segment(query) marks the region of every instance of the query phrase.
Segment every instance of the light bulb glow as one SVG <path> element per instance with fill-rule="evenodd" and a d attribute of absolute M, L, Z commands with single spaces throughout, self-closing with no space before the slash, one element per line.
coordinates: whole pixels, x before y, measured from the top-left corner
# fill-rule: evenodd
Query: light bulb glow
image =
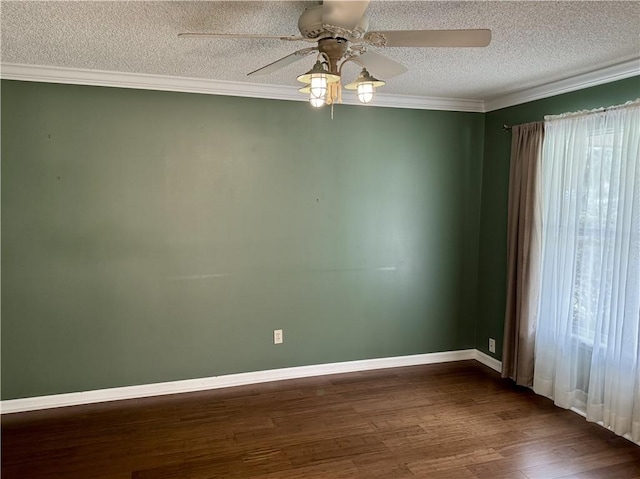
<path fill-rule="evenodd" d="M 313 107 L 318 108 L 324 105 L 325 103 L 325 98 L 323 97 L 315 97 L 311 95 L 309 100 L 311 104 Z"/>
<path fill-rule="evenodd" d="M 374 97 L 376 88 L 386 85 L 385 82 L 372 77 L 370 73 L 364 67 L 358 78 L 344 87 L 345 89 L 352 90 L 356 90 L 358 100 L 362 103 L 368 103 L 372 101 Z"/>
<path fill-rule="evenodd" d="M 372 82 L 360 82 L 357 87 L 357 94 L 358 98 L 361 103 L 368 103 L 372 101 L 374 94 L 374 86 Z"/>
<path fill-rule="evenodd" d="M 310 89 L 312 96 L 317 97 L 315 98 L 325 97 L 327 92 L 327 79 L 326 75 L 322 74 L 312 74 L 311 77 Z"/>

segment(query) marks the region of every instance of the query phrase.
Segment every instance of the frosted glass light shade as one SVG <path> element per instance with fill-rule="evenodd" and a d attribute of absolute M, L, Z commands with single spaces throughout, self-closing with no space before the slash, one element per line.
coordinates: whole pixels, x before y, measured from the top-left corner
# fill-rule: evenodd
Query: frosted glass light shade
<path fill-rule="evenodd" d="M 326 104 L 327 98 L 328 88 L 325 95 L 315 96 L 311 90 L 310 84 L 307 86 L 299 89 L 298 91 L 304 94 L 309 95 L 309 100 L 312 106 L 316 107 L 320 107 Z"/>
<path fill-rule="evenodd" d="M 309 100 L 311 105 L 314 107 L 318 108 L 324 105 L 325 103 L 325 98 L 323 97 L 318 97 L 310 96 Z"/>
<path fill-rule="evenodd" d="M 374 88 L 373 83 L 369 82 L 363 82 L 358 84 L 357 90 L 357 94 L 358 98 L 361 103 L 367 103 L 371 102 L 374 96 Z"/>
<path fill-rule="evenodd" d="M 358 78 L 351 83 L 345 86 L 344 88 L 350 90 L 356 90 L 359 101 L 363 103 L 367 103 L 371 102 L 374 96 L 375 89 L 385 85 L 385 82 L 372 77 L 364 67 Z"/>
<path fill-rule="evenodd" d="M 321 97 L 325 97 L 327 92 L 327 84 L 328 86 L 327 78 L 325 74 L 319 73 L 321 74 L 312 74 L 311 76 L 310 89 L 311 95 L 317 98 Z"/>

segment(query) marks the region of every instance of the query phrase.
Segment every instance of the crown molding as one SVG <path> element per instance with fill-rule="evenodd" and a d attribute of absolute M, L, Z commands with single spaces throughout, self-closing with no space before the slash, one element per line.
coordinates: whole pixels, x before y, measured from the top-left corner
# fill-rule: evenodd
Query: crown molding
<path fill-rule="evenodd" d="M 8 63 L 1 63 L 0 68 L 0 78 L 11 80 L 84 85 L 193 93 L 293 101 L 306 101 L 305 97 L 300 95 L 296 87 L 180 77 L 46 66 Z M 528 102 L 640 75 L 640 58 L 636 58 L 612 66 L 531 88 L 484 100 L 458 99 L 386 94 L 382 93 L 377 94 L 375 104 L 365 105 L 369 107 L 381 107 L 470 112 L 488 112 Z M 345 97 L 343 104 L 364 106 L 355 99 Z"/>
<path fill-rule="evenodd" d="M 640 75 L 640 58 L 636 58 L 631 60 L 600 69 L 561 80 L 548 83 L 535 87 L 504 95 L 485 100 L 485 112 L 488 112 L 536 100 L 550 97 L 558 95 L 620 80 Z"/>
<path fill-rule="evenodd" d="M 411 109 L 441 110 L 446 111 L 475 112 L 485 113 L 485 102 L 482 100 L 460 99 L 429 97 L 402 95 L 392 95 L 380 93 L 376 93 L 375 99 L 375 103 L 363 105 L 355 99 L 343 100 L 343 103 L 362 106 L 399 108 Z"/>
<path fill-rule="evenodd" d="M 285 100 L 304 100 L 304 98 L 292 98 L 292 91 L 298 92 L 291 87 L 201 79 L 145 74 L 106 71 L 23 64 L 3 63 L 0 66 L 0 75 L 2 79 L 36 82 L 70 84 L 167 91 L 261 98 Z"/>
<path fill-rule="evenodd" d="M 10 80 L 112 87 L 219 95 L 297 101 L 306 101 L 305 97 L 301 95 L 296 87 L 202 79 L 145 74 L 105 71 L 10 63 L 1 63 L 0 68 L 0 78 Z M 374 105 L 366 106 L 399 108 L 475 112 L 484 112 L 484 102 L 480 100 L 452 99 L 400 95 L 378 94 Z M 362 105 L 355 99 L 345 98 L 342 103 L 350 105 Z"/>

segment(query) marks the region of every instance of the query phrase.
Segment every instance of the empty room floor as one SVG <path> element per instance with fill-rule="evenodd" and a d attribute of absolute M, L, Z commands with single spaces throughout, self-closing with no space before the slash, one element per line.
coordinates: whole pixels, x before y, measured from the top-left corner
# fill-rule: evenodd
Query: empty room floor
<path fill-rule="evenodd" d="M 543 478 L 618 479 L 640 478 L 640 447 L 572 413 L 554 406 L 550 401 L 499 377 L 498 373 L 472 360 L 459 362 L 389 369 L 283 381 L 185 394 L 2 415 L 2 478 L 183 479 L 241 478 L 268 479 L 426 478 L 433 479 L 539 479 Z"/>

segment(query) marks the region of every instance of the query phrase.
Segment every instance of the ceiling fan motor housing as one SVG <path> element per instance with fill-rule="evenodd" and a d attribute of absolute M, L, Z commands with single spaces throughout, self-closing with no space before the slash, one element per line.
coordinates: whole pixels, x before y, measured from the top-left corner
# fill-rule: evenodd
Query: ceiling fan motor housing
<path fill-rule="evenodd" d="M 334 37 L 338 36 L 353 39 L 361 38 L 368 27 L 368 19 L 366 15 L 362 15 L 356 26 L 352 29 L 349 28 L 353 25 L 330 25 L 323 23 L 323 4 L 307 8 L 301 15 L 298 21 L 298 27 L 301 34 L 304 38 L 314 39 L 322 37 Z"/>

